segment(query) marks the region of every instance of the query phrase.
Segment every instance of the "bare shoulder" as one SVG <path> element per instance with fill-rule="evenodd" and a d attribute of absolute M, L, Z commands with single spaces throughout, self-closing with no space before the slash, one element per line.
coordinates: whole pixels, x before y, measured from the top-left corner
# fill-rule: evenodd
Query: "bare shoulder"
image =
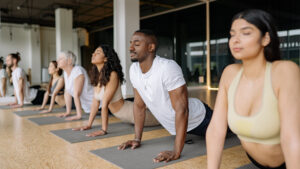
<path fill-rule="evenodd" d="M 272 77 L 274 77 L 274 80 L 278 80 L 280 82 L 287 82 L 283 80 L 288 80 L 299 79 L 300 77 L 300 71 L 299 66 L 295 63 L 291 61 L 276 61 L 272 63 Z"/>
<path fill-rule="evenodd" d="M 300 71 L 299 66 L 295 63 L 291 61 L 276 61 L 272 63 L 272 82 L 275 88 L 280 89 L 278 88 L 283 87 L 289 84 L 290 83 L 299 82 L 300 80 Z"/>
<path fill-rule="evenodd" d="M 118 75 L 116 71 L 112 71 L 110 74 L 110 80 L 117 80 L 118 79 Z"/>
<path fill-rule="evenodd" d="M 241 69 L 242 68 L 242 64 L 231 64 L 227 66 L 226 67 L 223 72 L 222 74 L 221 81 L 222 84 L 225 85 L 226 88 L 229 87 L 229 86 L 234 78 Z"/>
<path fill-rule="evenodd" d="M 295 74 L 299 73 L 300 70 L 298 65 L 295 63 L 291 61 L 276 61 L 272 63 L 272 72 L 276 73 L 276 74 L 278 73 L 280 75 L 286 75 Z"/>

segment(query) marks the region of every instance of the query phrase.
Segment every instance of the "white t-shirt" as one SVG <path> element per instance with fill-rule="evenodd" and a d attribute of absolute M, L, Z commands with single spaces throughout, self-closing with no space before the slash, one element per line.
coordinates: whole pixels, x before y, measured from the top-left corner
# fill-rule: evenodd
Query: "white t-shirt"
<path fill-rule="evenodd" d="M 9 96 L 13 95 L 13 87 L 10 85 L 7 73 L 5 70 L 6 69 L 0 69 L 0 92 L 2 97 L 3 95 L 3 91 L 4 93 L 3 89 L 2 80 L 4 78 L 6 78 L 6 83 L 5 81 L 6 85 L 6 96 Z"/>
<path fill-rule="evenodd" d="M 148 72 L 142 73 L 140 66 L 138 62 L 132 64 L 130 68 L 130 79 L 133 86 L 136 89 L 146 105 L 156 118 L 169 133 L 176 136 L 175 119 L 175 115 L 176 113 L 172 106 L 169 94 L 168 92 L 178 88 L 186 84 L 183 76 L 182 71 L 178 64 L 172 60 L 166 59 L 156 56 L 153 62 L 152 66 Z M 203 104 L 200 100 L 193 98 L 189 98 L 189 112 L 188 125 L 187 132 L 197 127 L 203 120 L 205 116 L 206 112 L 205 108 Z"/>
<path fill-rule="evenodd" d="M 65 89 L 66 93 L 67 92 L 74 97 L 74 80 L 80 75 L 84 75 L 84 83 L 82 91 L 80 98 L 81 105 L 83 109 L 86 113 L 90 113 L 90 110 L 93 98 L 93 88 L 90 82 L 90 80 L 85 69 L 83 67 L 79 66 L 74 66 L 69 76 L 68 76 L 66 72 L 64 70 Z"/>
<path fill-rule="evenodd" d="M 18 102 L 18 104 L 21 104 L 21 100 L 19 94 L 19 79 L 22 78 L 24 79 L 24 85 L 23 89 L 24 93 L 24 102 L 30 102 L 35 99 L 38 90 L 36 89 L 30 89 L 30 84 L 28 83 L 25 71 L 19 67 L 17 67 L 12 73 L 12 77 L 13 85 Z"/>

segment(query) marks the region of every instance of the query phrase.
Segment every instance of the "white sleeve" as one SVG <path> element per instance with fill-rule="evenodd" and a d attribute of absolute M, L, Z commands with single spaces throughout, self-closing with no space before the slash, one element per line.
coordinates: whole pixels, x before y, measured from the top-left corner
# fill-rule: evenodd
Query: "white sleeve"
<path fill-rule="evenodd" d="M 25 76 L 25 75 L 22 70 L 23 69 L 17 69 L 15 73 L 16 79 L 19 80 L 21 79 L 19 78 L 24 78 Z"/>
<path fill-rule="evenodd" d="M 72 73 L 73 80 L 74 78 L 75 80 L 78 76 L 83 74 L 84 76 L 84 70 L 83 69 L 85 68 L 75 67 L 73 68 L 75 69 Z"/>
<path fill-rule="evenodd" d="M 182 71 L 180 67 L 175 61 L 172 61 L 165 65 L 162 73 L 162 77 L 163 83 L 167 90 L 170 91 L 171 91 L 178 88 L 182 86 L 186 83 L 184 79 Z"/>
<path fill-rule="evenodd" d="M 134 64 L 132 64 L 130 68 L 129 73 L 130 81 L 133 87 L 133 88 L 137 88 L 135 87 L 134 78 L 135 74 L 134 73 L 134 69 L 133 71 L 134 67 Z"/>
<path fill-rule="evenodd" d="M 5 78 L 6 78 L 5 70 L 1 69 L 0 72 L 0 79 Z"/>

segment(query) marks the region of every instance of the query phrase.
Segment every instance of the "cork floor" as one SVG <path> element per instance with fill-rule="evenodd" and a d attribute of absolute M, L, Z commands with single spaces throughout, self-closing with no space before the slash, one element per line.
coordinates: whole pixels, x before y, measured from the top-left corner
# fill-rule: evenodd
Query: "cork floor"
<path fill-rule="evenodd" d="M 50 133 L 50 130 L 56 130 L 81 126 L 87 123 L 87 121 L 80 121 L 49 125 L 39 126 L 27 120 L 27 118 L 35 117 L 48 116 L 50 115 L 39 115 L 23 117 L 20 117 L 14 114 L 12 110 L 0 110 L 0 169 L 58 169 L 62 168 L 67 169 L 86 169 L 101 168 L 110 169 L 119 168 L 119 167 L 96 156 L 89 152 L 91 150 L 110 147 L 118 145 L 127 140 L 133 138 L 134 134 L 77 143 L 72 144 L 65 141 Z M 221 168 L 224 169 L 232 169 L 250 163 L 240 145 L 224 150 L 223 153 Z M 206 168 L 206 156 L 200 156 L 191 159 L 163 167 L 161 168 L 176 169 L 196 169 Z M 214 103 L 217 91 L 210 91 L 202 89 L 189 89 L 189 95 L 192 97 L 197 97 L 212 107 Z M 163 129 L 143 133 L 143 140 L 153 139 L 170 135 Z M 108 122 L 118 122 L 119 120 L 113 117 Z M 27 108 L 18 109 L 14 110 L 27 110 L 30 109 L 28 106 Z M 95 125 L 100 123 L 99 119 L 94 122 Z"/>

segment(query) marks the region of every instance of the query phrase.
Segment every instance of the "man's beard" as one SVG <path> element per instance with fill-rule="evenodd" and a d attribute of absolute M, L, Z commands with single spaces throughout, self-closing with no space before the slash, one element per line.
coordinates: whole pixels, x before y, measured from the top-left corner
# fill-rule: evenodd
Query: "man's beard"
<path fill-rule="evenodd" d="M 131 61 L 132 62 L 134 63 L 140 61 L 136 58 L 132 58 Z"/>

